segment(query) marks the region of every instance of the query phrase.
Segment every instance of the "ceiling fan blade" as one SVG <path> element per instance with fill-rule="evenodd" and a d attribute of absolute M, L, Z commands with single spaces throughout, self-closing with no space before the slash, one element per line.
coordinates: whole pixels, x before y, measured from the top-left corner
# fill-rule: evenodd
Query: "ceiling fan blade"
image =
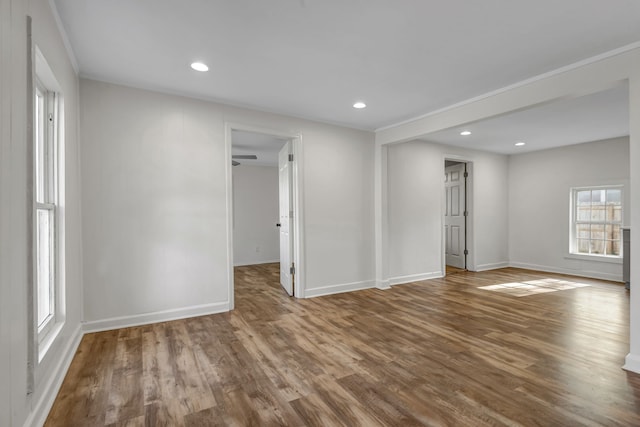
<path fill-rule="evenodd" d="M 232 159 L 246 159 L 255 160 L 257 159 L 257 155 L 232 155 Z"/>
<path fill-rule="evenodd" d="M 240 163 L 234 160 L 232 160 L 232 166 L 236 166 L 240 165 Z"/>

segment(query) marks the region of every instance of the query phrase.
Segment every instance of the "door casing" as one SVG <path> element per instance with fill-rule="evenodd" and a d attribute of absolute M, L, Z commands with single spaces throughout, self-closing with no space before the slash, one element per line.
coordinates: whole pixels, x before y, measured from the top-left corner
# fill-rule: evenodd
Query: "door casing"
<path fill-rule="evenodd" d="M 466 163 L 460 162 L 451 166 L 445 166 L 445 265 L 460 268 L 466 268 L 466 219 L 465 211 L 467 210 L 466 201 Z"/>
<path fill-rule="evenodd" d="M 305 274 L 304 239 L 303 178 L 304 164 L 303 159 L 303 142 L 301 133 L 292 132 L 244 123 L 230 122 L 225 122 L 225 165 L 226 187 L 226 225 L 227 259 L 228 303 L 229 310 L 234 310 L 234 271 L 233 248 L 233 199 L 231 154 L 232 156 L 232 131 L 235 130 L 252 132 L 275 136 L 284 139 L 290 139 L 292 146 L 292 153 L 294 157 L 292 164 L 292 202 L 293 218 L 291 222 L 291 227 L 294 235 L 293 244 L 292 261 L 295 265 L 295 272 L 294 295 L 299 298 L 305 298 Z"/>
<path fill-rule="evenodd" d="M 474 234 L 474 220 L 475 216 L 474 209 L 474 172 L 473 163 L 472 159 L 457 155 L 449 154 L 445 154 L 441 163 L 442 167 L 442 172 L 440 176 L 444 177 L 445 171 L 445 162 L 447 160 L 466 163 L 466 167 L 468 175 L 466 183 L 466 209 L 468 213 L 466 224 L 466 249 L 469 251 L 466 259 L 466 268 L 470 271 L 476 271 L 476 256 Z M 441 202 L 442 209 L 441 216 L 441 266 L 442 276 L 446 276 L 446 245 L 445 226 L 446 193 L 444 184 L 442 185 Z"/>

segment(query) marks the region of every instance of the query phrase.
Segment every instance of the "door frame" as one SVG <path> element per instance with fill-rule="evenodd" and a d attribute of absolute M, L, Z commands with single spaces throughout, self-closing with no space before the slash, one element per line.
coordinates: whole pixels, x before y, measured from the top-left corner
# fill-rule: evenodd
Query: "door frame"
<path fill-rule="evenodd" d="M 292 163 L 292 199 L 293 220 L 291 224 L 293 228 L 293 244 L 292 261 L 295 267 L 294 295 L 299 298 L 305 298 L 305 274 L 304 244 L 303 179 L 303 151 L 302 134 L 298 133 L 243 123 L 231 122 L 225 122 L 225 160 L 226 198 L 227 260 L 228 264 L 227 279 L 229 285 L 228 293 L 229 310 L 233 310 L 235 305 L 234 290 L 233 223 L 233 199 L 232 176 L 232 131 L 237 130 L 265 134 L 291 140 L 294 159 Z"/>
<path fill-rule="evenodd" d="M 473 161 L 464 156 L 449 154 L 444 154 L 441 164 L 441 177 L 444 177 L 445 171 L 445 163 L 447 160 L 465 163 L 468 175 L 466 183 L 465 194 L 465 208 L 468 212 L 466 223 L 466 237 L 465 246 L 469 253 L 466 258 L 466 269 L 469 271 L 476 271 L 476 256 L 474 233 L 474 220 L 475 216 L 474 205 L 474 180 Z M 444 229 L 446 209 L 446 190 L 443 181 L 441 196 L 441 205 L 442 209 L 441 216 L 441 259 L 442 277 L 446 276 L 446 237 Z"/>
<path fill-rule="evenodd" d="M 292 147 L 293 143 L 289 139 L 278 153 L 278 184 L 279 188 L 278 197 L 278 230 L 280 273 L 279 281 L 281 285 L 290 296 L 295 296 L 295 273 L 291 271 L 291 266 L 294 265 L 293 252 L 293 244 L 295 237 L 291 220 L 293 193 L 292 171 L 293 165 L 291 161 Z M 286 240 L 283 240 L 283 231 L 286 225 L 287 234 Z M 283 258 L 288 260 L 288 264 L 283 266 Z M 286 211 L 283 207 L 283 201 L 286 201 Z M 286 189 L 282 186 L 285 180 L 287 185 Z M 286 255 L 283 257 L 283 249 L 286 249 Z M 286 173 L 282 174 L 284 169 L 286 169 Z"/>

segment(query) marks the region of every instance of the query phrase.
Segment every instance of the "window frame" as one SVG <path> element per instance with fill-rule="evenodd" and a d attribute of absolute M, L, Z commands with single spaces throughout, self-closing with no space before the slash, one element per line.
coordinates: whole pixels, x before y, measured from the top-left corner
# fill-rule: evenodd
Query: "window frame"
<path fill-rule="evenodd" d="M 58 153 L 59 149 L 60 103 L 60 98 L 57 92 L 48 88 L 36 75 L 34 89 L 34 186 L 33 190 L 34 198 L 34 232 L 35 308 L 35 324 L 39 359 L 41 360 L 50 344 L 52 332 L 56 324 L 60 323 L 60 278 L 59 265 L 60 261 L 59 232 L 59 162 Z M 40 319 L 41 295 L 40 272 L 38 268 L 38 261 L 41 248 L 41 230 L 39 220 L 41 212 L 46 212 L 48 217 L 48 235 L 46 239 L 48 246 L 49 260 L 48 273 L 48 312 L 44 318 Z"/>
<path fill-rule="evenodd" d="M 622 234 L 621 230 L 624 226 L 625 192 L 624 184 L 610 184 L 608 185 L 574 187 L 570 188 L 570 211 L 569 226 L 570 230 L 569 237 L 569 256 L 582 259 L 605 260 L 617 261 L 622 259 L 623 255 Z M 578 220 L 578 205 L 577 201 L 578 193 L 584 191 L 601 191 L 620 190 L 620 220 L 616 221 L 611 221 L 606 218 L 603 220 Z M 577 228 L 579 224 L 600 225 L 608 226 L 606 225 L 618 226 L 620 230 L 619 245 L 620 250 L 618 255 L 608 254 L 588 253 L 578 252 L 578 235 Z M 588 240 L 597 240 L 590 237 Z M 609 239 L 604 239 L 605 242 Z"/>

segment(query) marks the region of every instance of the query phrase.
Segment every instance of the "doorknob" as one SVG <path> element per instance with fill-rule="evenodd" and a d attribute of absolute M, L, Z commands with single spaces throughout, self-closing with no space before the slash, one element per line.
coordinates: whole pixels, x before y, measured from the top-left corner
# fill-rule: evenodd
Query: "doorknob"
<path fill-rule="evenodd" d="M 281 223 L 276 223 L 277 228 L 278 227 L 281 227 Z"/>

